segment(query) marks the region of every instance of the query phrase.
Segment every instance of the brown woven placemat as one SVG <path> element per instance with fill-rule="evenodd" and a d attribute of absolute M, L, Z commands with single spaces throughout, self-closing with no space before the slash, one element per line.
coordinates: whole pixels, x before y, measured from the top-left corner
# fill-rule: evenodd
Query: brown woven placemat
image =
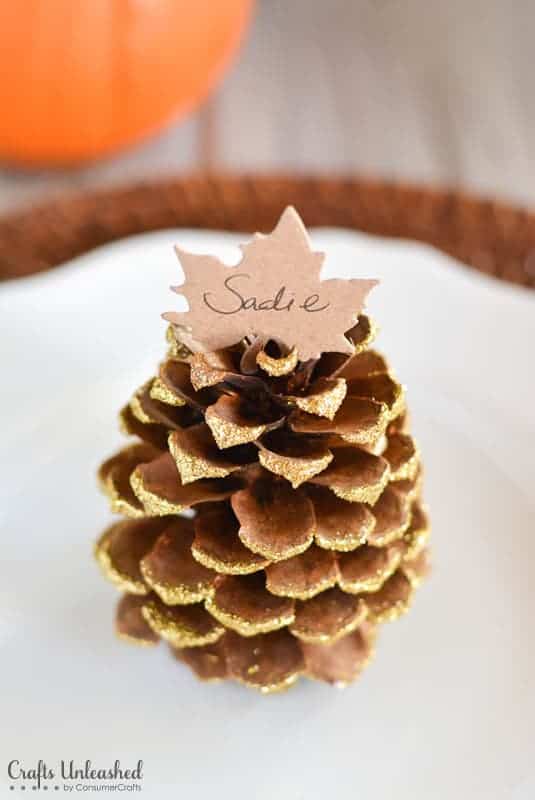
<path fill-rule="evenodd" d="M 307 225 L 339 226 L 385 236 L 409 238 L 429 243 L 484 273 L 524 286 L 535 287 L 535 214 L 522 209 L 459 192 L 434 190 L 428 188 L 355 178 L 222 176 L 218 177 L 190 177 L 157 182 L 144 182 L 128 187 L 62 198 L 0 219 L 0 279 L 20 277 L 48 269 L 97 246 L 128 235 L 170 227 L 192 227 L 250 231 L 271 230 L 285 205 L 295 204 Z"/>

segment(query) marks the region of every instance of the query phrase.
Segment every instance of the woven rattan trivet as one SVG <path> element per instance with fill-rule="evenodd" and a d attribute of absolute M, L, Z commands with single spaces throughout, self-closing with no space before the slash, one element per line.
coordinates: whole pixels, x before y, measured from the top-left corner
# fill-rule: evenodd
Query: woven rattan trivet
<path fill-rule="evenodd" d="M 446 191 L 356 178 L 288 177 L 240 177 L 190 177 L 157 182 L 144 182 L 128 187 L 62 198 L 0 219 L 0 279 L 16 278 L 48 269 L 104 243 L 141 232 L 173 227 L 193 227 L 245 231 L 271 231 L 284 206 L 294 204 L 308 226 L 339 226 L 379 235 L 412 239 L 428 243 L 485 273 L 506 281 L 535 288 L 535 213 L 455 191 Z"/>

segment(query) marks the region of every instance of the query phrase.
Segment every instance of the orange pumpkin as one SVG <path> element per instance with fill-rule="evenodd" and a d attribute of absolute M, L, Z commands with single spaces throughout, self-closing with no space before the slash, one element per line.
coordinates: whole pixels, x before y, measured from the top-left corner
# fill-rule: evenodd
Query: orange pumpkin
<path fill-rule="evenodd" d="M 146 137 L 170 120 L 186 114 L 195 107 L 220 78 L 236 49 L 249 17 L 252 0 L 0 0 L 0 159 L 25 164 L 66 164 L 104 155 Z"/>

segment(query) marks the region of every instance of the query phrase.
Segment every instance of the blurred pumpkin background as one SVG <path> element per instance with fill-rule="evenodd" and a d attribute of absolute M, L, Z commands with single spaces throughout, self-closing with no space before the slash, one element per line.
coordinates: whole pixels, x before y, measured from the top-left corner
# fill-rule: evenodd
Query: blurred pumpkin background
<path fill-rule="evenodd" d="M 345 176 L 353 174 L 471 190 L 528 205 L 535 201 L 535 159 L 531 156 L 535 130 L 535 102 L 532 89 L 532 32 L 535 28 L 535 3 L 479 0 L 442 2 L 419 0 L 104 0 L 0 0 L 0 212 L 10 212 L 62 195 L 202 172 L 303 173 Z"/>
<path fill-rule="evenodd" d="M 5 161 L 28 166 L 44 166 L 74 164 L 107 155 L 141 140 L 157 131 L 171 120 L 177 120 L 193 110 L 218 81 L 235 54 L 249 18 L 252 0 L 117 0 L 26 0 L 22 3 L 3 2 L 0 6 L 0 55 L 3 78 L 0 84 L 0 103 L 4 111 L 0 133 L 0 157 Z"/>

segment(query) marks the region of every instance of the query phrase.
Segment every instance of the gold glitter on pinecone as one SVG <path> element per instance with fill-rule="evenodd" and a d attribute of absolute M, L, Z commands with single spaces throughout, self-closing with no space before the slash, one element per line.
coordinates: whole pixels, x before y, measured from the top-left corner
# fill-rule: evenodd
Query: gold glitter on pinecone
<path fill-rule="evenodd" d="M 176 657 L 204 680 L 233 679 L 266 693 L 290 687 L 301 675 L 342 686 L 354 680 L 370 660 L 379 626 L 404 614 L 428 568 L 427 547 L 429 524 L 421 502 L 422 469 L 418 450 L 408 430 L 404 392 L 381 355 L 370 348 L 375 328 L 364 315 L 346 335 L 356 348 L 353 356 L 328 353 L 305 363 L 273 341 L 248 340 L 216 353 L 192 353 L 170 336 L 171 348 L 157 375 L 140 388 L 120 414 L 122 431 L 136 439 L 102 465 L 98 477 L 114 511 L 124 517 L 106 530 L 95 545 L 96 557 L 105 575 L 122 591 L 115 626 L 120 637 L 145 645 L 167 641 Z"/>

